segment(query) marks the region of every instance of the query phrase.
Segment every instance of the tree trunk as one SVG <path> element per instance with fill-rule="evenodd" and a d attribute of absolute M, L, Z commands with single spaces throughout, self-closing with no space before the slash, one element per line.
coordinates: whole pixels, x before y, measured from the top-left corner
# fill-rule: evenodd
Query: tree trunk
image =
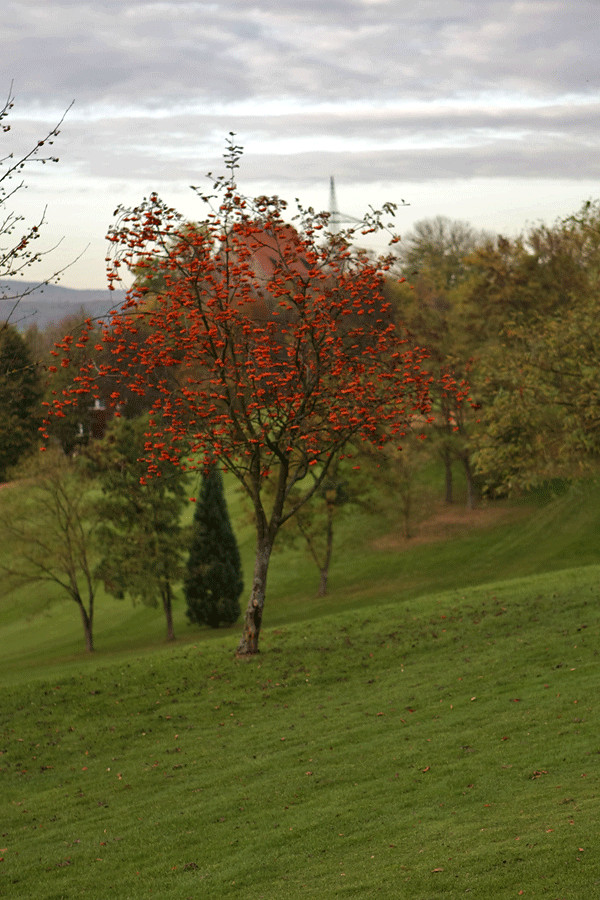
<path fill-rule="evenodd" d="M 163 605 L 166 621 L 167 641 L 174 641 L 175 637 L 172 610 L 172 595 L 170 585 L 168 582 L 166 586 L 162 591 L 162 597 Z"/>
<path fill-rule="evenodd" d="M 246 610 L 245 615 L 242 635 L 236 653 L 237 657 L 249 657 L 259 652 L 258 645 L 266 593 L 267 578 L 269 562 L 273 544 L 267 539 L 257 541 L 252 590 Z"/>
<path fill-rule="evenodd" d="M 318 596 L 322 597 L 326 596 L 327 592 L 328 580 L 328 568 L 322 568 L 320 571 L 320 580 L 318 592 Z"/>
<path fill-rule="evenodd" d="M 84 603 L 79 599 L 78 604 L 80 609 L 85 637 L 86 651 L 90 653 L 94 652 L 93 637 L 93 608 L 88 616 Z"/>
<path fill-rule="evenodd" d="M 404 539 L 409 540 L 412 536 L 411 522 L 412 506 L 412 486 L 408 480 L 402 485 L 401 492 L 401 507 L 403 527 L 403 535 Z"/>
<path fill-rule="evenodd" d="M 477 494 L 474 482 L 473 475 L 468 455 L 461 456 L 465 472 L 467 493 L 466 504 L 468 509 L 474 509 L 476 505 Z"/>
<path fill-rule="evenodd" d="M 452 461 L 452 457 L 449 448 L 445 447 L 442 452 L 445 471 L 445 501 L 448 505 L 453 503 L 453 484 Z"/>
<path fill-rule="evenodd" d="M 329 568 L 332 556 L 333 548 L 333 537 L 334 531 L 333 527 L 334 507 L 334 503 L 327 501 L 327 520 L 326 543 L 325 558 L 322 566 L 319 567 L 320 575 L 320 581 L 318 593 L 319 598 L 327 594 Z"/>

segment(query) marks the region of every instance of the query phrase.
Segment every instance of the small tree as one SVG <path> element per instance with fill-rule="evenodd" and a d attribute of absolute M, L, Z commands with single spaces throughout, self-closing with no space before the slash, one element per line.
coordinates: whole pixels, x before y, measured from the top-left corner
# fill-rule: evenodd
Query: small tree
<path fill-rule="evenodd" d="M 73 462 L 60 454 L 48 454 L 44 457 L 32 460 L 26 494 L 17 487 L 2 493 L 2 510 L 0 516 L 0 539 L 11 544 L 15 552 L 9 563 L 0 565 L 3 592 L 7 592 L 19 586 L 40 583 L 57 585 L 78 608 L 83 627 L 87 652 L 94 651 L 93 632 L 95 601 L 98 580 L 94 572 L 94 554 L 97 522 L 92 499 L 92 486 Z"/>
<path fill-rule="evenodd" d="M 336 514 L 347 504 L 349 499 L 345 483 L 340 479 L 338 470 L 339 460 L 335 460 L 332 464 L 327 479 L 321 482 L 319 488 L 306 503 L 302 505 L 289 524 L 289 529 L 283 529 L 282 538 L 292 544 L 301 536 L 309 554 L 316 566 L 319 573 L 318 597 L 324 597 L 327 593 L 330 567 L 333 555 Z"/>
<path fill-rule="evenodd" d="M 204 476 L 201 491 L 195 509 L 191 544 L 184 585 L 187 604 L 187 616 L 191 622 L 216 628 L 221 624 L 230 625 L 236 622 L 241 613 L 239 598 L 243 588 L 240 557 L 236 539 L 232 529 L 223 489 L 222 475 L 214 464 Z"/>
<path fill-rule="evenodd" d="M 203 467 L 218 459 L 240 482 L 253 505 L 257 538 L 254 574 L 238 655 L 257 653 L 271 555 L 279 529 L 316 492 L 351 437 L 381 446 L 401 435 L 415 415 L 428 418 L 430 377 L 420 368 L 426 352 L 408 345 L 406 335 L 396 326 L 383 296 L 383 282 L 393 263 L 392 255 L 375 260 L 350 246 L 355 230 L 327 236 L 328 215 L 299 207 L 294 227 L 284 221 L 285 204 L 276 197 L 242 197 L 234 177 L 240 150 L 232 144 L 225 158 L 231 174 L 215 181 L 213 194 L 196 193 L 210 208 L 202 227 L 193 228 L 154 195 L 134 210 L 123 210 L 110 238 L 116 252 L 108 276 L 118 280 L 121 265 L 160 273 L 164 281 L 149 301 L 147 287 L 138 281 L 129 292 L 124 308 L 112 317 L 103 337 L 107 360 L 97 368 L 91 365 L 78 372 L 74 392 L 98 393 L 101 378 L 113 379 L 113 402 L 118 403 L 123 387 L 144 394 L 151 388 L 159 392 L 146 447 L 149 475 L 155 476 L 171 461 Z M 363 234 L 384 228 L 383 215 L 394 212 L 389 204 L 382 213 L 371 212 L 359 228 Z M 291 488 L 301 483 L 313 465 L 319 478 L 307 480 L 301 498 L 290 503 Z M 61 413 L 70 397 L 56 396 L 52 414 Z M 150 333 L 143 345 L 135 339 L 141 322 Z M 179 378 L 168 382 L 164 377 L 165 368 L 175 369 Z M 71 340 L 61 346 L 68 366 Z M 453 391 L 456 386 L 444 378 L 445 389 Z M 275 488 L 265 493 L 268 480 Z"/>
<path fill-rule="evenodd" d="M 101 558 L 96 570 L 108 591 L 118 597 L 128 596 L 150 606 L 156 606 L 160 599 L 165 617 L 168 641 L 175 638 L 172 606 L 174 585 L 183 575 L 181 514 L 186 501 L 185 488 L 181 471 L 173 466 L 165 466 L 161 478 L 152 479 L 146 486 L 143 478 L 148 466 L 142 461 L 148 426 L 146 417 L 133 421 L 116 419 L 103 441 L 91 445 L 86 455 L 98 477 L 102 492 L 96 503 L 96 510 L 100 520 L 98 531 Z"/>
<path fill-rule="evenodd" d="M 357 459 L 360 449 L 352 445 L 353 458 L 333 460 L 325 480 L 321 480 L 318 488 L 281 530 L 280 538 L 281 544 L 292 547 L 302 544 L 315 565 L 319 575 L 317 597 L 327 596 L 330 570 L 336 545 L 339 541 L 339 527 L 343 519 L 351 514 L 351 510 L 359 507 L 364 511 L 374 510 L 374 496 L 372 490 L 373 474 L 369 458 L 363 454 Z M 292 489 L 290 500 L 300 499 L 302 495 L 302 486 Z M 313 467 L 306 478 L 319 479 L 320 475 Z"/>

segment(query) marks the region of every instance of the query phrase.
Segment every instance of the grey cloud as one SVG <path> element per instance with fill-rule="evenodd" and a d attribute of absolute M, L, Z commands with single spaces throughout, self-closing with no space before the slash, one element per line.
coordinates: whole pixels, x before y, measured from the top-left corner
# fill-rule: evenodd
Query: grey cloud
<path fill-rule="evenodd" d="M 359 98 L 409 96 L 421 99 L 498 89 L 526 90 L 539 95 L 573 91 L 592 91 L 598 87 L 597 49 L 600 26 L 597 4 L 586 0 L 573 4 L 534 1 L 486 0 L 443 3 L 421 0 L 412 4 L 396 2 L 369 3 L 351 0 L 323 3 L 292 0 L 242 4 L 234 0 L 211 3 L 163 3 L 101 0 L 93 3 L 56 2 L 42 5 L 36 0 L 11 3 L 0 27 L 3 44 L 11 46 L 12 66 L 18 92 L 28 103 L 48 97 L 58 104 L 75 97 L 83 104 L 99 100 L 135 103 L 142 107 L 187 97 L 202 97 L 217 103 L 253 96 L 294 96 L 304 100 L 317 96 L 339 101 Z"/>
<path fill-rule="evenodd" d="M 385 109 L 351 108 L 334 112 L 309 110 L 269 116 L 257 114 L 177 114 L 157 118 L 141 115 L 90 122 L 67 119 L 64 129 L 64 165 L 69 169 L 77 159 L 79 171 L 95 177 L 141 179 L 154 182 L 189 182 L 209 169 L 218 169 L 227 133 L 235 131 L 239 142 L 245 147 L 244 170 L 246 177 L 263 178 L 267 170 L 279 179 L 314 180 L 314 165 L 320 165 L 321 176 L 329 170 L 325 161 L 334 154 L 337 172 L 347 156 L 357 181 L 377 180 L 375 160 L 404 159 L 437 160 L 435 177 L 462 172 L 470 176 L 492 172 L 499 176 L 518 174 L 515 167 L 523 164 L 523 175 L 544 169 L 555 177 L 595 178 L 600 138 L 597 127 L 600 111 L 600 102 L 585 105 L 551 104 L 534 108 L 504 107 Z M 412 161 L 402 172 L 402 178 L 421 178 Z M 30 140 L 36 135 L 32 124 L 25 131 Z"/>
<path fill-rule="evenodd" d="M 348 184 L 397 184 L 474 178 L 597 179 L 600 163 L 600 73 L 597 60 L 600 31 L 598 0 L 412 0 L 206 0 L 51 0 L 6 0 L 0 26 L 7 91 L 12 78 L 16 100 L 10 150 L 36 140 L 75 98 L 56 147 L 62 161 L 49 178 L 47 166 L 31 185 L 50 203 L 59 194 L 64 210 L 70 197 L 83 197 L 92 217 L 106 195 L 123 191 L 136 198 L 151 188 L 163 193 L 200 181 L 207 170 L 220 171 L 225 135 L 234 130 L 245 149 L 239 176 L 244 185 L 269 184 L 274 193 L 324 182 L 332 171 Z"/>
<path fill-rule="evenodd" d="M 595 155 L 591 160 L 585 151 L 577 147 L 567 149 L 545 142 L 529 147 L 516 142 L 507 142 L 500 154 L 496 147 L 477 147 L 466 150 L 436 149 L 422 151 L 406 150 L 390 150 L 373 152 L 317 152 L 277 156 L 257 156 L 250 153 L 243 160 L 242 177 L 251 181 L 268 179 L 279 183 L 323 180 L 331 171 L 348 181 L 367 184 L 377 182 L 402 183 L 443 179 L 491 177 L 546 178 L 558 177 L 575 179 L 596 178 L 600 175 L 600 159 Z"/>
<path fill-rule="evenodd" d="M 239 179 L 244 186 L 255 181 L 269 181 L 278 192 L 285 183 L 310 184 L 324 179 L 333 171 L 348 182 L 367 184 L 380 181 L 401 182 L 456 178 L 498 177 L 594 179 L 600 175 L 600 156 L 573 140 L 558 140 L 547 135 L 537 136 L 533 133 L 528 140 L 506 139 L 502 142 L 482 140 L 480 144 L 464 147 L 443 147 L 329 151 L 320 149 L 273 154 L 267 150 L 257 154 L 248 147 L 242 158 Z M 140 153 L 139 148 L 122 146 L 98 159 L 94 173 L 97 178 L 143 182 L 151 189 L 170 184 L 183 185 L 198 182 L 207 171 L 223 171 L 222 159 L 214 152 L 155 155 L 150 151 Z"/>

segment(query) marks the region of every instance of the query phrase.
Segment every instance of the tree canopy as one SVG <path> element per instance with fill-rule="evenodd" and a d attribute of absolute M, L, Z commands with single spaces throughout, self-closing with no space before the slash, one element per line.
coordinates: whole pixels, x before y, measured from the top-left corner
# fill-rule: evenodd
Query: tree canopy
<path fill-rule="evenodd" d="M 235 178 L 240 149 L 231 144 L 226 159 L 230 175 L 215 180 L 212 193 L 195 192 L 208 209 L 201 226 L 192 226 L 154 194 L 135 209 L 122 210 L 109 238 L 114 248 L 108 275 L 115 283 L 122 267 L 153 273 L 154 292 L 138 277 L 123 308 L 111 318 L 102 335 L 104 361 L 80 368 L 70 396 L 56 396 L 50 415 L 59 415 L 79 392 L 98 394 L 102 379 L 112 380 L 111 403 L 118 404 L 125 389 L 143 395 L 151 388 L 156 391 L 145 452 L 150 477 L 160 477 L 161 464 L 173 461 L 187 468 L 206 466 L 216 459 L 236 476 L 252 501 L 257 538 L 254 578 L 238 652 L 243 655 L 257 652 L 269 561 L 278 529 L 319 486 L 351 437 L 383 447 L 389 440 L 399 442 L 407 427 L 429 420 L 431 376 L 424 370 L 425 351 L 409 343 L 406 334 L 395 324 L 382 290 L 393 263 L 391 256 L 374 259 L 350 244 L 355 233 L 327 234 L 327 215 L 299 208 L 291 226 L 284 218 L 285 205 L 278 197 L 247 198 L 240 193 Z M 311 466 L 317 466 L 321 477 L 306 482 L 305 493 L 291 505 L 288 501 L 292 487 L 302 482 Z M 382 229 L 392 207 L 366 217 L 362 232 Z M 66 366 L 72 350 L 72 336 L 66 336 L 61 346 Z M 459 391 L 452 377 L 442 376 L 444 391 Z M 142 325 L 149 335 L 142 345 L 135 339 Z M 264 489 L 267 480 L 274 483 L 267 505 Z M 166 379 L 168 369 L 178 377 Z"/>
<path fill-rule="evenodd" d="M 495 344 L 490 342 L 477 368 L 485 395 L 477 441 L 476 466 L 490 489 L 514 492 L 550 478 L 569 478 L 597 470 L 600 454 L 600 391 L 597 366 L 600 355 L 600 204 L 586 203 L 578 214 L 569 217 L 550 229 L 545 227 L 534 230 L 516 258 L 508 291 L 512 305 Z"/>

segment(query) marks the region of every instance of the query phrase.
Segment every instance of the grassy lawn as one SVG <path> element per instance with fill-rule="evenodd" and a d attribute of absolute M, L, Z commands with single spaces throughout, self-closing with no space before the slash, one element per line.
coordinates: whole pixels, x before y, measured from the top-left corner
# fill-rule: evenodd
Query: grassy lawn
<path fill-rule="evenodd" d="M 410 900 L 452 897 L 589 898 L 600 894 L 598 683 L 600 566 L 595 545 L 600 505 L 594 488 L 519 518 L 436 542 L 396 548 L 378 522 L 347 523 L 332 576 L 330 598 L 313 600 L 317 577 L 300 551 L 285 551 L 272 570 L 261 656 L 245 663 L 232 659 L 238 630 L 216 633 L 187 627 L 179 604 L 179 642 L 166 646 L 159 612 L 101 598 L 98 604 L 97 653 L 92 660 L 81 652 L 80 626 L 69 604 L 44 605 L 39 595 L 12 597 L 0 606 L 1 738 L 0 897 L 83 897 L 266 898 L 378 896 Z M 242 530 L 242 548 L 247 567 L 251 558 L 251 534 Z"/>

